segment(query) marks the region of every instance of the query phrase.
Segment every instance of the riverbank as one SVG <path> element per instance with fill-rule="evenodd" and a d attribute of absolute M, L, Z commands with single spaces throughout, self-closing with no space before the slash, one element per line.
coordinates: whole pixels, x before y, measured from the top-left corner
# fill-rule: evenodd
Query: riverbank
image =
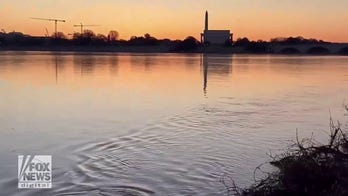
<path fill-rule="evenodd" d="M 347 132 L 342 130 L 340 124 L 335 125 L 332 120 L 330 122 L 331 132 L 328 144 L 319 144 L 313 139 L 300 139 L 296 136 L 296 142 L 286 151 L 282 154 L 275 156 L 271 156 L 272 160 L 268 163 L 278 169 L 276 172 L 268 173 L 262 170 L 262 164 L 254 170 L 254 174 L 259 171 L 267 176 L 261 179 L 256 179 L 254 175 L 255 183 L 251 187 L 244 189 L 239 188 L 233 183 L 231 187 L 226 186 L 230 194 L 244 196 L 289 196 L 293 195 L 324 196 L 330 195 L 335 196 L 341 196 L 348 195 L 348 136 Z M 223 181 L 225 185 L 227 181 Z"/>
<path fill-rule="evenodd" d="M 55 38 L 47 37 L 37 37 L 23 34 L 19 32 L 12 32 L 10 33 L 0 33 L 0 50 L 5 51 L 61 51 L 84 52 L 115 52 L 138 53 L 203 53 L 226 54 L 286 54 L 309 55 L 348 55 L 348 43 L 336 43 L 313 39 L 306 39 L 300 36 L 296 37 L 280 38 L 275 38 L 268 41 L 259 40 L 257 41 L 251 41 L 246 38 L 239 38 L 235 41 L 227 40 L 224 43 L 214 44 L 207 42 L 203 43 L 199 41 L 193 36 L 189 36 L 182 40 L 158 39 L 148 34 L 139 37 L 134 36 L 127 40 L 119 40 L 115 38 L 111 39 L 101 35 L 97 36 L 93 34 L 79 34 L 68 40 L 65 36 Z"/>
<path fill-rule="evenodd" d="M 290 55 L 288 54 L 295 55 L 348 55 L 348 45 L 342 44 L 338 45 L 319 46 L 315 45 L 306 45 L 302 46 L 290 45 L 289 46 L 285 45 L 274 46 L 271 48 L 260 48 L 257 46 L 253 47 L 233 46 L 227 46 L 212 45 L 203 47 L 201 46 L 194 50 L 176 50 L 173 45 L 166 45 L 144 46 L 110 46 L 46 46 L 42 47 L 38 46 L 4 46 L 0 47 L 0 51 L 37 51 L 68 52 L 99 52 L 122 53 L 197 53 L 220 54 L 267 54 L 284 55 L 282 54 Z M 325 47 L 335 49 L 332 53 Z"/>

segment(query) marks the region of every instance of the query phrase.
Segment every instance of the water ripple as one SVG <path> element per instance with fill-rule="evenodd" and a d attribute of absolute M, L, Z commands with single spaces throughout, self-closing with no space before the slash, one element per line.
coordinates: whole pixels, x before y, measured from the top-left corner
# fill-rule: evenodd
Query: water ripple
<path fill-rule="evenodd" d="M 114 191 L 118 194 L 143 195 L 174 193 L 179 190 L 178 194 L 189 195 L 200 193 L 210 193 L 223 192 L 224 188 L 219 181 L 223 173 L 238 173 L 239 168 L 253 168 L 255 165 L 238 165 L 244 160 L 251 159 L 252 155 L 243 153 L 243 149 L 257 149 L 257 141 L 252 146 L 239 138 L 249 134 L 252 141 L 254 135 L 250 132 L 240 131 L 252 128 L 261 128 L 263 124 L 249 124 L 250 117 L 257 115 L 259 111 L 243 111 L 227 109 L 222 106 L 226 103 L 221 102 L 218 106 L 211 107 L 204 105 L 191 108 L 184 112 L 151 124 L 118 137 L 112 138 L 102 141 L 91 142 L 87 141 L 85 145 L 74 149 L 74 156 L 72 160 L 78 164 L 67 174 L 72 180 L 73 189 L 88 190 L 98 195 L 107 195 Z M 269 107 L 265 104 L 248 103 L 256 107 Z M 60 189 L 59 194 L 64 195 L 67 189 Z M 87 192 L 72 192 L 77 195 Z M 103 185 L 108 183 L 115 189 Z M 123 184 L 132 184 L 132 186 L 123 186 Z M 217 190 L 216 186 L 222 188 Z"/>

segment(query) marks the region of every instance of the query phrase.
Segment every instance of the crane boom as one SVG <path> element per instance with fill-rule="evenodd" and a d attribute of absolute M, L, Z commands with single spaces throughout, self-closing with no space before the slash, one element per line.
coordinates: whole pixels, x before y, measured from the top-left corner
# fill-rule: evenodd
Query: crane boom
<path fill-rule="evenodd" d="M 41 18 L 31 17 L 31 19 L 42 20 L 48 21 L 52 21 L 55 22 L 55 38 L 57 38 L 57 23 L 60 22 L 66 22 L 66 20 L 57 19 L 51 18 Z"/>
<path fill-rule="evenodd" d="M 49 18 L 39 18 L 31 17 L 31 19 L 42 20 L 53 21 L 62 22 L 66 22 L 66 20 L 57 19 Z"/>
<path fill-rule="evenodd" d="M 77 25 L 72 25 L 75 27 L 80 27 L 81 29 L 81 34 L 83 34 L 83 27 L 90 26 L 101 26 L 99 25 L 85 25 L 81 23 Z"/>

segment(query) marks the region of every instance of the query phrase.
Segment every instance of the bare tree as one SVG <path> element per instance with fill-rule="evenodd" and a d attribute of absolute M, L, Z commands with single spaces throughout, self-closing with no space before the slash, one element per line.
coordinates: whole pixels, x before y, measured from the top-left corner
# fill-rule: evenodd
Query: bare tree
<path fill-rule="evenodd" d="M 117 31 L 113 30 L 111 30 L 108 35 L 108 39 L 110 42 L 117 41 L 119 38 L 119 33 Z"/>
<path fill-rule="evenodd" d="M 99 40 L 106 42 L 108 39 L 105 35 L 101 34 L 97 34 L 96 38 Z"/>
<path fill-rule="evenodd" d="M 81 35 L 85 38 L 89 38 L 91 39 L 95 38 L 96 35 L 95 34 L 92 30 L 89 30 L 87 29 L 83 31 L 83 35 Z"/>
<path fill-rule="evenodd" d="M 52 38 L 61 39 L 66 39 L 66 35 L 62 32 L 56 32 L 58 33 L 53 33 L 52 36 Z"/>

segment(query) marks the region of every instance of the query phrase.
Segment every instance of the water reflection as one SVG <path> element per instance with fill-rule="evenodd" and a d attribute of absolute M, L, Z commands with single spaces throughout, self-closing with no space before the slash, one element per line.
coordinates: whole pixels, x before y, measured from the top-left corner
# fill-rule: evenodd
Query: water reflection
<path fill-rule="evenodd" d="M 94 54 L 92 55 L 88 53 L 84 54 L 81 54 L 77 53 L 72 55 L 73 56 L 73 60 L 74 72 L 82 76 L 86 76 L 91 75 L 102 70 L 109 70 L 111 74 L 117 74 L 119 67 L 118 68 L 119 62 L 119 58 L 120 58 L 118 54 L 104 55 L 102 54 L 98 55 Z"/>
<path fill-rule="evenodd" d="M 207 61 L 204 61 L 205 58 L 207 58 L 203 56 L 203 73 L 204 79 L 203 90 L 205 97 L 207 93 L 207 85 L 208 69 L 208 65 Z"/>
<path fill-rule="evenodd" d="M 0 52 L 0 71 L 2 71 L 8 63 L 12 65 L 14 69 L 21 69 L 24 64 L 25 64 L 27 60 L 26 55 L 28 53 L 21 51 L 17 51 L 13 52 Z M 9 55 L 16 55 L 16 58 L 9 58 Z"/>
<path fill-rule="evenodd" d="M 197 64 L 200 63 L 199 60 L 200 59 L 196 57 L 200 57 L 195 54 L 186 54 L 184 55 L 185 61 L 185 66 L 190 69 L 194 69 Z"/>
<path fill-rule="evenodd" d="M 227 56 L 213 55 L 206 54 L 202 54 L 201 59 L 201 65 L 203 72 L 203 90 L 205 97 L 207 94 L 208 74 L 215 77 L 225 78 L 230 76 L 232 73 L 232 57 L 231 55 Z"/>
<path fill-rule="evenodd" d="M 2 161 L 0 167 L 0 189 L 3 195 L 85 195 L 91 193 L 109 195 L 199 195 L 203 193 L 207 195 L 224 195 L 225 188 L 219 181 L 222 174 L 229 173 L 241 187 L 253 181 L 253 171 L 259 164 L 268 160 L 267 151 L 286 147 L 284 142 L 294 138 L 297 127 L 301 137 L 311 136 L 314 131 L 321 142 L 318 130 L 328 128 L 329 108 L 334 119 L 344 122 L 341 118 L 342 100 L 347 99 L 348 83 L 348 57 L 295 57 L 243 55 L 227 56 L 222 55 L 170 54 L 147 55 L 84 53 L 36 53 L 21 54 L 11 53 L 4 55 L 0 53 L 1 62 L 0 67 L 0 155 Z M 32 154 L 51 154 L 54 158 L 54 188 L 44 193 L 18 191 L 15 158 L 19 153 Z M 15 60 L 19 58 L 24 60 L 24 64 L 19 66 Z M 202 87 L 206 94 L 209 89 L 209 97 L 202 96 Z M 295 78 L 293 72 L 301 76 Z M 327 135 L 322 138 L 326 141 Z"/>
<path fill-rule="evenodd" d="M 156 54 L 150 54 L 152 55 L 146 54 L 140 54 L 138 55 L 130 55 L 131 66 L 135 69 L 138 70 L 142 70 L 149 71 L 151 70 L 153 66 L 157 65 L 158 62 L 159 64 L 158 55 Z"/>
<path fill-rule="evenodd" d="M 115 55 L 111 55 L 109 58 L 109 69 L 111 74 L 116 75 L 118 73 L 119 65 L 119 58 L 117 54 L 113 54 Z"/>
<path fill-rule="evenodd" d="M 76 72 L 76 73 L 80 72 L 81 76 L 88 75 L 92 74 L 94 72 L 96 64 L 96 59 L 95 55 L 74 55 L 74 60 L 73 60 Z"/>
<path fill-rule="evenodd" d="M 55 67 L 55 80 L 57 85 L 59 80 L 59 75 L 63 73 L 65 68 L 66 60 L 67 62 L 66 56 L 63 55 L 59 53 L 53 53 L 52 55 L 52 59 L 53 63 L 52 63 Z"/>

